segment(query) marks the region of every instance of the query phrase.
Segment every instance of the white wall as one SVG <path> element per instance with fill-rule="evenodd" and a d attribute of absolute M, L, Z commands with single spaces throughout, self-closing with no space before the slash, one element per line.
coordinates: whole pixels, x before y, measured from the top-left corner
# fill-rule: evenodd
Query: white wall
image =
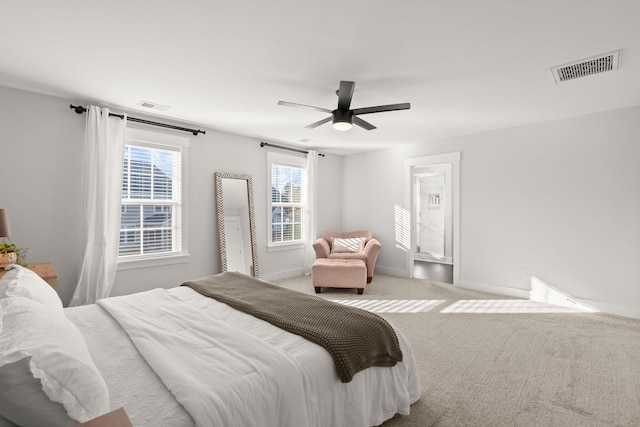
<path fill-rule="evenodd" d="M 0 207 L 7 209 L 11 226 L 12 242 L 21 247 L 28 246 L 31 250 L 26 259 L 29 263 L 52 262 L 58 274 L 58 289 L 64 303 L 70 300 L 73 290 L 69 283 L 76 281 L 81 255 L 80 219 L 81 215 L 80 195 L 82 183 L 79 178 L 82 172 L 82 154 L 78 149 L 84 130 L 84 121 L 69 109 L 70 101 L 0 87 Z"/>
<path fill-rule="evenodd" d="M 640 205 L 640 107 L 627 109 L 467 136 L 434 143 L 415 145 L 345 157 L 343 161 L 344 181 L 347 185 L 343 194 L 343 225 L 345 229 L 370 228 L 383 245 L 376 268 L 383 272 L 407 274 L 405 251 L 395 245 L 394 213 L 397 204 L 406 210 L 404 158 L 458 151 L 462 152 L 461 169 L 461 229 L 460 282 L 462 286 L 511 294 L 525 294 L 529 287 L 523 279 L 523 269 L 528 268 L 533 276 L 603 311 L 640 318 Z"/>
<path fill-rule="evenodd" d="M 405 203 L 404 168 L 404 154 L 398 150 L 390 149 L 343 157 L 343 179 L 345 184 L 342 194 L 342 223 L 344 230 L 370 230 L 380 242 L 382 247 L 377 259 L 375 271 L 387 274 L 402 276 L 406 274 L 405 250 L 400 242 L 396 241 L 396 231 L 403 233 L 404 225 L 401 217 L 397 218 L 398 210 L 409 210 Z"/>
<path fill-rule="evenodd" d="M 69 103 L 88 105 L 84 100 L 70 100 L 0 87 L 0 207 L 8 209 L 12 230 L 12 241 L 20 246 L 29 246 L 32 251 L 26 260 L 31 263 L 52 261 L 58 275 L 58 292 L 65 304 L 69 301 L 76 284 L 81 255 L 81 179 L 85 116 L 79 116 L 69 109 Z M 252 174 L 254 179 L 258 248 L 261 277 L 269 279 L 300 270 L 303 258 L 302 250 L 267 252 L 266 209 L 270 188 L 267 184 L 266 149 L 259 146 L 260 140 L 206 129 L 206 135 L 192 136 L 187 177 L 187 190 L 189 199 L 188 232 L 190 259 L 188 263 L 118 271 L 112 295 L 119 295 L 159 287 L 173 287 L 185 280 L 219 272 L 219 260 L 215 211 L 214 171 Z M 325 228 L 341 229 L 341 205 L 334 195 L 341 193 L 341 157 L 328 155 L 319 159 L 319 233 Z M 144 127 L 158 132 L 162 128 Z"/>
<path fill-rule="evenodd" d="M 640 107 L 468 136 L 434 143 L 414 145 L 344 157 L 328 155 L 319 159 L 319 204 L 318 234 L 325 230 L 371 229 L 383 246 L 376 269 L 387 274 L 405 275 L 408 270 L 404 249 L 396 247 L 396 215 L 406 208 L 404 158 L 457 151 L 461 151 L 461 229 L 460 286 L 527 293 L 521 270 L 528 267 L 534 276 L 569 294 L 606 311 L 640 318 L 640 270 L 636 266 L 640 257 Z M 70 298 L 76 283 L 81 254 L 80 217 L 81 166 L 85 116 L 78 116 L 68 108 L 70 103 L 86 105 L 84 100 L 69 100 L 0 87 L 0 207 L 8 209 L 15 244 L 31 247 L 28 262 L 52 262 L 58 274 L 58 291 L 65 304 Z M 259 148 L 259 140 L 207 129 L 207 134 L 191 138 L 190 161 L 188 176 L 190 261 L 185 264 L 121 271 L 117 274 L 114 295 L 150 288 L 175 286 L 183 280 L 217 272 L 219 267 L 216 230 L 213 172 L 220 171 L 253 174 L 261 274 L 268 280 L 301 270 L 303 251 L 267 252 L 266 208 L 268 189 L 266 178 L 266 149 Z"/>

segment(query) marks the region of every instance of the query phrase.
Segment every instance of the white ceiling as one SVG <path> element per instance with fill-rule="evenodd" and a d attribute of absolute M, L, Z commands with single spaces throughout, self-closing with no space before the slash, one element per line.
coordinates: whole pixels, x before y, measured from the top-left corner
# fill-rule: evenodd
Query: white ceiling
<path fill-rule="evenodd" d="M 634 0 L 437 0 L 328 0 L 311 2 L 302 0 L 194 0 L 185 2 L 162 0 L 114 0 L 99 2 L 78 0 L 0 1 L 0 85 L 80 99 L 122 109 L 150 112 L 137 105 L 142 100 L 170 106 L 168 111 L 154 114 L 200 126 L 338 154 L 368 151 L 402 143 L 426 142 L 455 136 L 631 106 L 640 105 L 640 1 Z M 333 131 L 329 123 L 313 130 L 304 127 L 325 117 L 325 113 L 276 105 L 281 100 L 334 109 L 337 105 L 336 91 L 340 80 L 356 81 L 352 108 L 406 102 L 411 102 L 411 110 L 372 114 L 362 117 L 379 128 L 368 132 L 358 127 L 346 132 Z M 622 48 L 620 69 L 556 85 L 549 68 Z"/>

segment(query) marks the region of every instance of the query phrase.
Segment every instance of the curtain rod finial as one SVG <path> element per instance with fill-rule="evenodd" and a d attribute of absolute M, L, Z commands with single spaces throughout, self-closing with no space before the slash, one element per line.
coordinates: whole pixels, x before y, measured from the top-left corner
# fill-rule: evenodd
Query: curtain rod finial
<path fill-rule="evenodd" d="M 70 108 L 74 110 L 77 114 L 81 114 L 85 112 L 86 112 L 86 108 L 82 107 L 83 106 L 78 106 L 70 105 Z"/>

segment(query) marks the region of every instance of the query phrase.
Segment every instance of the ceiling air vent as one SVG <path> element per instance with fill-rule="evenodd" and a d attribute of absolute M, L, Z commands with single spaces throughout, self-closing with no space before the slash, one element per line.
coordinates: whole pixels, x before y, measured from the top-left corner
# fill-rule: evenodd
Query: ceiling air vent
<path fill-rule="evenodd" d="M 566 81 L 599 73 L 618 69 L 621 52 L 621 50 L 611 52 L 607 53 L 551 68 L 552 73 L 556 84 Z"/>
<path fill-rule="evenodd" d="M 146 101 L 140 101 L 138 104 L 139 106 L 150 109 L 158 111 L 167 111 L 170 107 Z"/>

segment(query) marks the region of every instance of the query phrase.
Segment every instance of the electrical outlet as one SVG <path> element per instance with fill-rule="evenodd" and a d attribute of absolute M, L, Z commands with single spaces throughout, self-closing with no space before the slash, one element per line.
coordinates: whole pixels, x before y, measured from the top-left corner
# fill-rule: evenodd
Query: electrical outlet
<path fill-rule="evenodd" d="M 530 270 L 525 268 L 524 270 L 523 268 L 523 277 L 526 281 L 527 280 L 531 278 L 531 274 Z"/>

